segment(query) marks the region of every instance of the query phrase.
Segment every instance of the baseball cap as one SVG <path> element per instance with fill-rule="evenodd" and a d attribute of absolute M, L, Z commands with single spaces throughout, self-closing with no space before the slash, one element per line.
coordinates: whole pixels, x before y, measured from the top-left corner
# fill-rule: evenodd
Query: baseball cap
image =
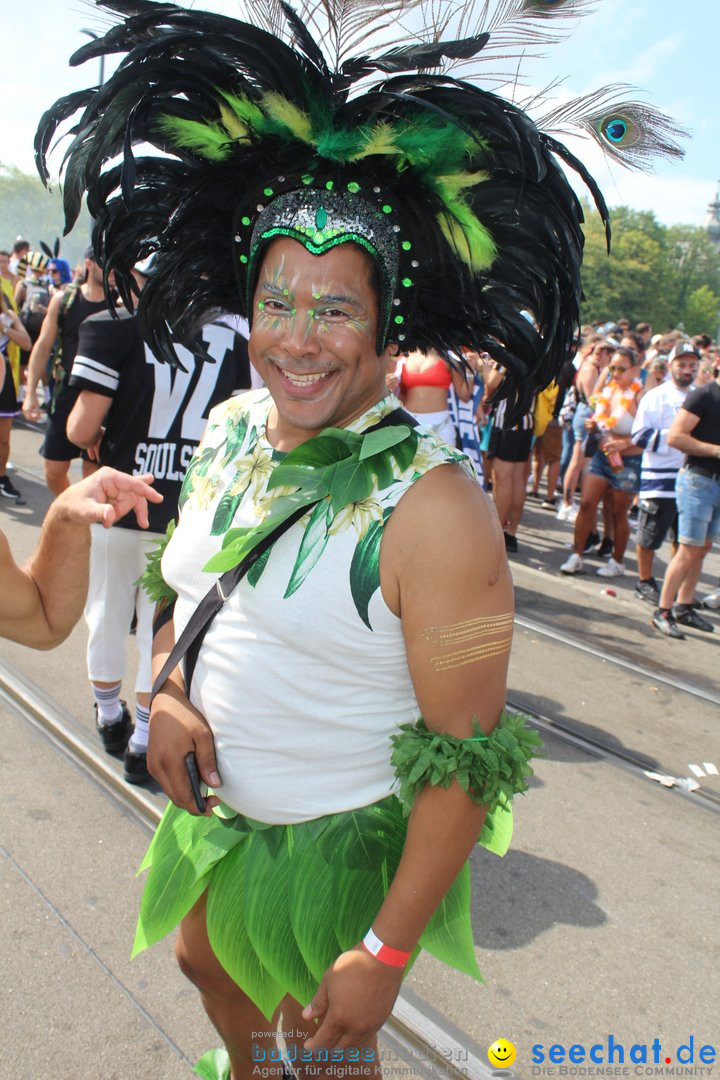
<path fill-rule="evenodd" d="M 684 355 L 694 355 L 699 361 L 700 357 L 700 354 L 692 343 L 688 341 L 683 342 L 679 342 L 671 351 L 668 356 L 668 363 Z"/>

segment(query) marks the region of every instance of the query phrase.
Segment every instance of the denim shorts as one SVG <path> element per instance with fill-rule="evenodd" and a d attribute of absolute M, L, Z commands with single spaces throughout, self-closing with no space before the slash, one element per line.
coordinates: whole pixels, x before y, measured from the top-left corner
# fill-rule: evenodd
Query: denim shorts
<path fill-rule="evenodd" d="M 578 405 L 572 419 L 572 425 L 574 441 L 584 445 L 588 437 L 589 432 L 585 425 L 585 421 L 593 415 L 594 411 L 592 407 L 585 403 L 580 402 Z"/>
<path fill-rule="evenodd" d="M 613 489 L 629 493 L 638 493 L 640 486 L 641 454 L 624 456 L 623 461 L 624 469 L 618 473 L 613 472 L 606 455 L 603 451 L 598 449 L 593 456 L 588 467 L 588 472 L 607 480 Z"/>
<path fill-rule="evenodd" d="M 717 540 L 720 536 L 720 477 L 712 477 L 701 474 L 690 467 L 684 467 L 679 472 L 676 487 L 679 520 L 678 535 L 679 543 L 694 546 L 704 546 L 706 542 Z"/>

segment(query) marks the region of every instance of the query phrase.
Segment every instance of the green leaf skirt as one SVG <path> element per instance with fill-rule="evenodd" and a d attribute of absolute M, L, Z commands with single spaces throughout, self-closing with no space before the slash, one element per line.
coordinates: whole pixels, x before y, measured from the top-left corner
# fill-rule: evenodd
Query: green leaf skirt
<path fill-rule="evenodd" d="M 323 975 L 337 956 L 362 940 L 381 907 L 401 857 L 408 822 L 398 798 L 391 796 L 371 806 L 294 825 L 267 825 L 248 818 L 221 804 L 210 818 L 194 816 L 170 803 L 159 825 L 140 869 L 148 871 L 132 956 L 163 938 L 178 924 L 207 890 L 207 929 L 211 947 L 224 968 L 269 1020 L 286 993 L 305 1005 L 310 1001 Z M 432 917 L 419 945 L 456 969 L 482 981 L 475 956 L 470 918 L 470 874 L 466 864 Z M 505 802 L 489 815 L 478 842 L 501 855 L 507 850 L 512 830 L 512 812 Z"/>

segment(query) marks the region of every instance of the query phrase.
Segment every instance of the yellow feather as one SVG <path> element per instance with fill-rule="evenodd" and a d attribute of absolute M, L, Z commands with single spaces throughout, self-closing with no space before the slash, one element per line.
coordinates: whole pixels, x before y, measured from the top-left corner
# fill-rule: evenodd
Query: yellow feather
<path fill-rule="evenodd" d="M 489 179 L 489 173 L 485 171 L 479 171 L 475 172 L 461 172 L 439 176 L 434 180 L 437 187 L 450 196 L 456 195 L 460 192 L 474 187 L 478 184 Z"/>
<path fill-rule="evenodd" d="M 374 125 L 370 131 L 364 134 L 364 144 L 349 160 L 358 160 L 368 156 L 382 154 L 397 154 L 399 150 L 395 142 L 395 130 L 393 125 L 385 120 Z"/>
<path fill-rule="evenodd" d="M 221 105 L 220 109 L 223 125 L 231 138 L 235 140 L 247 140 L 249 133 L 248 125 L 239 119 L 234 111 L 225 105 Z"/>
<path fill-rule="evenodd" d="M 306 143 L 313 144 L 312 129 L 312 124 L 309 116 L 283 96 L 274 92 L 263 94 L 262 106 L 267 116 L 276 122 L 282 124 L 289 129 L 296 138 Z"/>
<path fill-rule="evenodd" d="M 458 203 L 451 212 L 440 212 L 436 219 L 444 235 L 459 257 L 470 269 L 477 273 L 489 268 L 495 258 L 496 250 L 492 238 L 483 225 L 466 205 Z"/>

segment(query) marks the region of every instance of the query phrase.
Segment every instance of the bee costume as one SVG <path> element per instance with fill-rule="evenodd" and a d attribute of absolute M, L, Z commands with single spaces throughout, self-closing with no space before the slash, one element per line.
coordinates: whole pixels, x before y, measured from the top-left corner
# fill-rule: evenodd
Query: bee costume
<path fill-rule="evenodd" d="M 578 172 L 610 232 L 605 202 L 586 168 L 555 136 L 571 125 L 584 129 L 615 158 L 639 168 L 655 154 L 680 155 L 671 120 L 606 88 L 551 111 L 537 121 L 491 88 L 503 83 L 492 67 L 553 40 L 566 17 L 584 14 L 588 0 L 506 0 L 437 5 L 428 0 L 251 0 L 248 22 L 145 0 L 115 0 L 102 6 L 120 19 L 104 36 L 80 48 L 71 63 L 119 53 L 124 58 L 106 84 L 63 97 L 43 116 L 36 140 L 39 169 L 47 180 L 46 154 L 58 129 L 73 119 L 63 168 L 67 229 L 75 222 L 84 193 L 95 222 L 93 242 L 128 306 L 136 308 L 154 355 L 176 365 L 173 339 L 187 343 L 218 310 L 253 319 L 252 298 L 262 254 L 275 237 L 291 237 L 316 256 L 347 242 L 361 246 L 374 262 L 379 292 L 378 356 L 390 341 L 403 351 L 434 348 L 454 364 L 464 345 L 487 351 L 506 369 L 507 424 L 527 410 L 532 394 L 555 378 L 571 349 L 579 322 L 582 211 L 561 164 Z M 234 565 L 305 497 L 309 510 L 253 567 L 213 623 L 198 658 L 191 696 L 213 727 L 221 772 L 234 797 L 206 819 L 169 806 L 143 864 L 149 872 L 136 941 L 139 950 L 169 932 L 208 889 L 207 926 L 212 948 L 227 971 L 268 1017 L 286 993 L 307 1002 L 332 959 L 361 939 L 380 907 L 402 852 L 408 808 L 423 785 L 459 781 L 471 798 L 491 808 L 479 842 L 502 855 L 511 834 L 510 798 L 525 787 L 537 738 L 518 717 L 504 716 L 491 734 L 458 739 L 428 731 L 413 706 L 412 687 L 392 681 L 402 664 L 402 646 L 379 592 L 378 555 L 382 529 L 402 493 L 432 467 L 462 458 L 421 427 L 374 428 L 379 417 L 398 406 L 391 398 L 343 430 L 329 429 L 283 458 L 274 454 L 263 433 L 270 401 L 261 391 L 216 409 L 185 481 L 182 519 L 160 563 L 157 553 L 147 578 L 157 600 L 178 597 L 174 620 L 181 627 L 215 574 Z M 299 649 L 298 633 L 283 641 L 284 626 L 302 627 L 318 608 L 328 566 L 338 567 L 334 616 L 358 642 L 345 674 L 346 694 L 334 693 L 333 636 L 297 675 L 309 690 L 273 701 L 261 733 L 237 730 L 222 714 L 230 677 L 222 642 L 231 638 L 249 682 L 259 664 L 266 688 Z M 470 921 L 467 866 L 436 910 L 420 945 L 478 979 Z M 266 754 L 299 715 L 318 746 L 321 782 L 336 770 L 348 782 L 328 782 L 324 809 L 310 763 L 296 767 L 298 791 L 272 777 Z M 367 771 L 357 784 L 333 728 L 333 715 Z M 155 264 L 142 293 L 135 296 L 129 270 L 152 252 Z M 386 658 L 400 649 L 390 673 L 373 669 L 373 647 Z M 222 754 L 240 762 L 238 784 L 232 783 Z M 351 711 L 369 682 L 380 694 Z M 281 791 L 275 808 L 266 805 L 264 787 Z"/>

